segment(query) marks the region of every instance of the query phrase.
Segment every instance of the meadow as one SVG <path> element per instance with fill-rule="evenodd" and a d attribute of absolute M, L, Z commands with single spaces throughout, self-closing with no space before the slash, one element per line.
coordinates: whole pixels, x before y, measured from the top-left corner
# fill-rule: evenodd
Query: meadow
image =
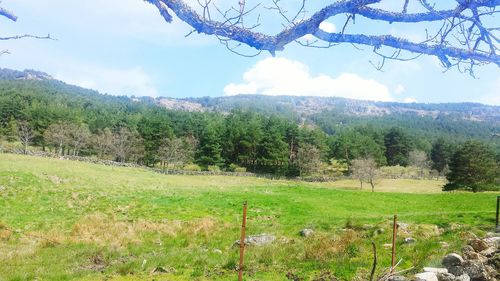
<path fill-rule="evenodd" d="M 398 269 L 409 269 L 408 274 L 425 266 L 437 266 L 446 253 L 459 250 L 473 233 L 481 235 L 493 228 L 497 193 L 441 193 L 442 182 L 434 180 L 379 180 L 375 193 L 357 189 L 357 181 L 343 181 L 331 183 L 309 183 L 286 180 L 272 180 L 255 177 L 162 175 L 141 168 L 121 168 L 69 161 L 7 154 L 0 154 L 0 280 L 235 280 L 240 249 L 233 243 L 239 239 L 243 201 L 248 201 L 247 235 L 269 233 L 278 237 L 274 243 L 259 247 L 248 247 L 246 254 L 245 280 L 313 280 L 332 280 L 326 278 L 333 276 L 341 280 L 367 280 L 372 263 L 371 240 L 377 245 L 379 260 L 377 271 L 379 275 L 390 265 L 390 250 L 383 245 L 391 242 L 391 216 L 397 213 L 400 221 L 408 224 L 408 229 L 399 231 L 397 259 L 402 259 Z M 312 228 L 316 232 L 311 237 L 303 238 L 297 233 L 303 228 Z M 417 240 L 412 244 L 404 244 L 403 239 L 411 236 Z"/>

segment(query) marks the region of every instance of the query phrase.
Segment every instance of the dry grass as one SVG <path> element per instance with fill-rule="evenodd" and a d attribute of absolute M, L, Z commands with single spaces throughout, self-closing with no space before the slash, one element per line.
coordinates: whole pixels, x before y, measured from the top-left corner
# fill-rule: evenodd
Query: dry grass
<path fill-rule="evenodd" d="M 328 260 L 332 258 L 336 255 L 342 254 L 346 253 L 351 245 L 360 239 L 359 235 L 356 231 L 352 230 L 346 230 L 340 234 L 333 237 L 325 234 L 319 234 L 312 237 L 307 241 L 310 242 L 305 244 L 304 253 L 306 260 L 323 261 Z"/>
<path fill-rule="evenodd" d="M 377 179 L 375 182 L 375 192 L 390 192 L 413 193 L 438 193 L 442 192 L 442 188 L 445 184 L 444 180 L 424 180 L 402 179 Z M 341 180 L 339 181 L 313 184 L 319 187 L 323 187 L 341 189 L 356 190 L 360 190 L 360 182 L 357 180 Z M 364 182 L 363 187 L 363 191 L 370 192 L 372 187 L 368 184 Z"/>

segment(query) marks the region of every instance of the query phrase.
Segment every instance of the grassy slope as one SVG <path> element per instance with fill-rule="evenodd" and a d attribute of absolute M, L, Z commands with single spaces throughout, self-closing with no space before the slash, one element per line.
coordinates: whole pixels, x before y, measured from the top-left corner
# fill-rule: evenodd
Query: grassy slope
<path fill-rule="evenodd" d="M 260 248 L 249 248 L 246 255 L 248 280 L 286 280 L 285 275 L 290 271 L 308 279 L 327 271 L 343 279 L 366 275 L 371 263 L 369 241 L 374 240 L 378 244 L 381 266 L 388 266 L 390 253 L 381 246 L 390 242 L 390 216 L 396 212 L 401 220 L 411 224 L 418 242 L 411 246 L 401 245 L 398 256 L 404 260 L 402 267 L 433 265 L 449 250 L 458 249 L 464 242 L 455 238 L 467 230 L 481 231 L 493 224 L 495 193 L 412 194 L 386 192 L 376 193 L 330 189 L 328 184 L 311 184 L 253 178 L 210 176 L 166 176 L 139 169 L 117 168 L 67 161 L 0 154 L 0 280 L 39 280 L 151 279 L 152 274 L 156 280 L 234 280 L 234 270 L 238 256 L 238 249 L 232 245 L 239 235 L 241 201 L 249 200 L 248 234 L 271 233 L 278 237 L 278 243 Z M 317 234 L 312 238 L 305 239 L 298 237 L 297 232 L 304 227 L 313 227 Z M 441 237 L 428 235 L 429 224 L 438 225 L 445 230 Z M 421 183 L 408 181 L 403 185 L 412 187 L 406 191 L 416 191 Z M 346 224 L 355 229 L 364 224 L 370 224 L 362 231 L 344 231 Z M 158 265 L 171 273 L 157 274 L 150 273 Z M 449 241 L 451 249 L 441 249 L 439 241 Z M 378 186 L 382 190 L 391 190 L 389 182 Z M 384 233 L 374 236 L 373 231 L 379 228 L 386 229 Z M 423 187 L 424 192 L 433 192 L 437 187 Z M 8 231 L 2 224 L 15 232 Z"/>

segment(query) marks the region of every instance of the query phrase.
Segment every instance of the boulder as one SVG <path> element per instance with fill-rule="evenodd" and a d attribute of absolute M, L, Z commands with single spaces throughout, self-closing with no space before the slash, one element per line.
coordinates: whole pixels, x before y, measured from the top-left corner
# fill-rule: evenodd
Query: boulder
<path fill-rule="evenodd" d="M 252 246 L 261 246 L 270 244 L 276 240 L 276 236 L 270 235 L 264 233 L 262 234 L 251 236 L 247 236 L 245 239 L 245 245 Z M 240 240 L 236 240 L 235 244 L 240 245 Z"/>
<path fill-rule="evenodd" d="M 484 240 L 480 239 L 470 239 L 468 243 L 476 252 L 480 252 L 485 250 L 489 248 L 489 246 Z"/>
<path fill-rule="evenodd" d="M 450 267 L 457 266 L 459 266 L 463 264 L 464 260 L 461 256 L 455 253 L 452 253 L 445 256 L 442 261 L 442 265 L 448 269 L 449 271 L 450 269 Z"/>
<path fill-rule="evenodd" d="M 314 230 L 306 228 L 307 229 L 304 229 L 299 232 L 300 236 L 304 237 L 308 237 L 313 235 L 314 234 Z"/>
<path fill-rule="evenodd" d="M 491 236 L 482 240 L 490 247 L 500 248 L 500 236 Z M 495 233 L 497 234 L 489 234 L 492 235 L 500 235 L 500 233 Z"/>
<path fill-rule="evenodd" d="M 454 275 L 447 272 L 445 273 L 437 273 L 437 277 L 439 281 L 455 281 L 456 279 L 456 277 Z"/>
<path fill-rule="evenodd" d="M 469 281 L 471 280 L 469 276 L 466 274 L 465 274 L 455 277 L 455 281 Z"/>
<path fill-rule="evenodd" d="M 437 268 L 429 267 L 425 267 L 423 268 L 424 272 L 432 272 L 437 274 L 442 273 L 448 273 L 448 270 L 445 268 Z"/>
<path fill-rule="evenodd" d="M 415 281 L 439 281 L 436 274 L 432 272 L 423 272 L 425 273 L 420 273 L 415 275 Z"/>
<path fill-rule="evenodd" d="M 416 243 L 416 239 L 415 239 L 411 237 L 407 237 L 409 238 L 405 238 L 403 242 L 405 244 L 412 244 Z"/>
<path fill-rule="evenodd" d="M 480 261 L 469 260 L 464 263 L 464 270 L 467 275 L 474 281 L 486 281 L 493 280 L 489 275 L 485 267 Z"/>
<path fill-rule="evenodd" d="M 469 252 L 465 254 L 464 253 L 464 258 L 466 258 L 468 260 L 477 260 L 481 262 L 482 263 L 486 263 L 488 262 L 488 258 L 485 256 L 481 254 L 474 252 Z"/>

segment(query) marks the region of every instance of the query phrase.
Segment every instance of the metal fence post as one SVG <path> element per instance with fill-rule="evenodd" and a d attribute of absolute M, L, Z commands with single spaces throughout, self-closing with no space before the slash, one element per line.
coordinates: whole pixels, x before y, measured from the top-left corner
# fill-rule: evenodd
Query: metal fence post
<path fill-rule="evenodd" d="M 497 196 L 496 213 L 496 221 L 495 232 L 499 233 L 500 231 L 499 218 L 500 202 L 500 196 Z"/>
<path fill-rule="evenodd" d="M 247 212 L 247 203 L 246 200 L 243 204 L 243 216 L 241 232 L 240 245 L 240 257 L 239 264 L 238 281 L 242 281 L 243 279 L 244 259 L 245 239 L 246 222 Z"/>
<path fill-rule="evenodd" d="M 391 269 L 391 273 L 393 273 L 395 268 L 396 258 L 396 248 L 397 230 L 397 215 L 394 215 L 393 224 L 393 233 L 392 246 L 392 250 Z"/>

